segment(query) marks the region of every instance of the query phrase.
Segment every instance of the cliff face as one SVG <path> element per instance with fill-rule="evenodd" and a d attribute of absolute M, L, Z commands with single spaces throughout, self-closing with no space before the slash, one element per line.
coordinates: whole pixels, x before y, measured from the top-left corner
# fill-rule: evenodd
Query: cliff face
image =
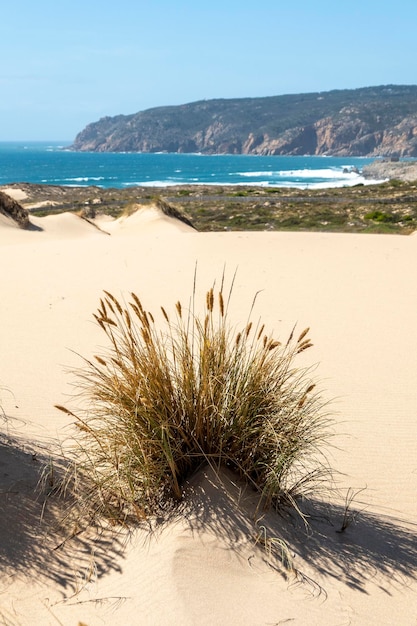
<path fill-rule="evenodd" d="M 89 125 L 78 134 L 71 148 L 79 151 L 196 152 L 211 154 L 313 155 L 356 156 L 404 156 L 417 157 L 417 86 L 392 86 L 259 98 L 202 101 L 179 106 L 160 107 L 126 116 L 106 117 Z"/>

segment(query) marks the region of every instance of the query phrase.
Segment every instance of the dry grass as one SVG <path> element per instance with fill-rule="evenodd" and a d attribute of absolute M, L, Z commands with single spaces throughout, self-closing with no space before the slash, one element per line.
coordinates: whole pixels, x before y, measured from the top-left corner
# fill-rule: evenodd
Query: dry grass
<path fill-rule="evenodd" d="M 185 481 L 202 465 L 227 466 L 259 493 L 259 506 L 277 508 L 289 504 L 296 506 L 297 496 L 317 490 L 329 471 L 322 449 L 329 436 L 330 418 L 324 410 L 325 404 L 312 381 L 308 370 L 297 368 L 294 363 L 298 355 L 311 346 L 307 329 L 298 334 L 293 331 L 284 344 L 265 332 L 263 324 L 249 322 L 238 331 L 230 325 L 228 312 L 233 283 L 226 294 L 223 279 L 218 289 L 209 289 L 201 315 L 196 313 L 196 286 L 187 310 L 178 301 L 172 314 L 161 306 L 161 324 L 145 309 L 137 295 L 132 292 L 130 302 L 125 305 L 106 291 L 95 318 L 108 340 L 108 348 L 92 359 L 84 359 L 84 365 L 76 373 L 77 384 L 88 405 L 84 413 L 76 415 L 64 407 L 57 407 L 73 416 L 76 421 L 74 475 L 79 494 L 88 509 L 116 522 L 125 521 L 132 516 L 142 519 L 181 500 Z"/>

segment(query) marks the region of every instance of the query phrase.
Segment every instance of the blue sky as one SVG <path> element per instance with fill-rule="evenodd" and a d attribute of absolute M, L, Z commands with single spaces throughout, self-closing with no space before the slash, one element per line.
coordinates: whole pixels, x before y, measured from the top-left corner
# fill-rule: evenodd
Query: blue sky
<path fill-rule="evenodd" d="M 3 3 L 0 18 L 0 140 L 72 140 L 85 125 L 107 115 L 128 114 L 156 106 L 181 104 L 202 99 L 263 96 L 389 84 L 417 84 L 417 3 L 413 0 L 390 2 L 355 0 L 340 2 L 333 0 L 300 0 L 296 1 L 260 0 L 256 2 L 228 0 L 119 0 L 112 2 L 93 0 L 15 0 Z"/>

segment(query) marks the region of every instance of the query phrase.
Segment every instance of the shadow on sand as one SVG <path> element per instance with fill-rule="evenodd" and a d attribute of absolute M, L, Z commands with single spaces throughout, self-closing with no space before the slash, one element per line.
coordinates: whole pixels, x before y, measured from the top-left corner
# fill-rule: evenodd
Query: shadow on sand
<path fill-rule="evenodd" d="M 257 511 L 257 497 L 252 491 L 239 485 L 231 474 L 222 471 L 220 480 L 209 470 L 204 480 L 191 481 L 188 499 L 182 512 L 192 532 L 208 531 L 238 547 L 244 537 L 262 537 L 264 528 L 268 537 L 277 539 L 276 546 L 278 569 L 281 552 L 282 540 L 294 556 L 293 563 L 300 582 L 304 580 L 314 585 L 315 578 L 333 578 L 360 592 L 367 593 L 368 583 L 374 584 L 389 595 L 391 587 L 411 584 L 417 581 L 417 525 L 390 517 L 367 512 L 359 511 L 350 525 L 341 533 L 345 510 L 345 505 L 324 504 L 313 500 L 305 503 L 305 511 L 308 521 L 308 525 L 295 513 L 290 514 L 264 513 Z"/>
<path fill-rule="evenodd" d="M 40 492 L 38 484 L 43 471 L 50 460 L 40 452 L 34 452 L 31 445 L 5 437 L 0 434 L 0 568 L 3 581 L 10 577 L 58 583 L 65 597 L 78 591 L 81 585 L 96 576 L 112 570 L 121 571 L 116 560 L 123 552 L 124 547 L 121 536 L 112 531 L 102 531 L 99 535 L 91 530 L 68 529 L 62 530 L 59 523 L 62 518 L 65 503 L 58 498 L 45 498 Z"/>
<path fill-rule="evenodd" d="M 29 222 L 29 224 L 26 230 L 37 232 L 42 232 L 45 230 L 39 226 L 34 224 L 31 222 Z"/>
<path fill-rule="evenodd" d="M 257 511 L 257 494 L 240 484 L 232 474 L 222 469 L 219 476 L 211 470 L 202 470 L 189 481 L 183 503 L 170 514 L 147 525 L 147 532 L 142 535 L 145 541 L 156 539 L 167 525 L 180 520 L 193 535 L 210 534 L 226 543 L 228 548 L 239 551 L 241 547 L 260 538 L 264 528 L 266 536 L 278 539 L 278 547 L 283 541 L 294 556 L 293 563 L 299 583 L 305 581 L 314 587 L 317 576 L 317 588 L 321 588 L 324 579 L 333 578 L 362 593 L 366 593 L 370 583 L 390 595 L 393 586 L 411 585 L 417 581 L 417 525 L 390 517 L 362 511 L 344 532 L 340 532 L 345 511 L 345 506 L 314 501 L 306 502 L 307 527 L 299 516 Z M 37 488 L 43 468 L 47 465 L 48 459 L 0 433 L 0 570 L 4 576 L 35 577 L 42 581 L 58 583 L 65 597 L 77 592 L 92 575 L 99 576 L 110 571 L 121 571 L 120 565 L 128 535 L 110 530 L 100 531 L 73 529 L 65 534 L 58 526 L 63 512 L 63 503 L 57 498 L 42 499 Z M 287 578 L 277 556 L 264 550 L 264 560 Z"/>

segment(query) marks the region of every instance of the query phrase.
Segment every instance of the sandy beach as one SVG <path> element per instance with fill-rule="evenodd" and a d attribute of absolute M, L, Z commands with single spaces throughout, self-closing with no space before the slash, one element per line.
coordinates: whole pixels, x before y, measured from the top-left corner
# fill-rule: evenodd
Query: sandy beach
<path fill-rule="evenodd" d="M 417 236 L 314 233 L 254 232 L 200 233 L 151 206 L 119 220 L 99 219 L 93 224 L 71 213 L 31 218 L 32 228 L 22 231 L 6 218 L 0 220 L 1 297 L 0 435 L 0 623 L 9 625 L 122 626 L 278 625 L 313 626 L 417 625 L 417 335 L 415 322 L 417 307 Z M 295 322 L 300 329 L 310 326 L 314 347 L 303 355 L 303 363 L 314 368 L 335 419 L 335 438 L 327 454 L 337 474 L 338 499 L 305 529 L 303 524 L 276 516 L 271 522 L 290 548 L 295 572 L 276 567 L 251 536 L 251 499 L 226 472 L 217 480 L 209 471 L 196 477 L 190 487 L 191 497 L 201 504 L 201 516 L 183 516 L 149 532 L 141 528 L 132 533 L 106 534 L 90 544 L 87 532 L 63 543 L 41 523 L 43 502 L 34 492 L 43 458 L 54 454 L 72 433 L 72 419 L 53 406 L 75 402 L 71 368 L 81 366 L 80 356 L 93 356 L 104 340 L 93 318 L 104 289 L 124 300 L 134 290 L 151 311 L 189 300 L 197 263 L 197 291 L 203 296 L 214 280 L 237 271 L 230 316 L 237 325 L 245 323 L 255 293 L 260 291 L 254 312 L 276 336 L 286 338 Z M 350 489 L 358 494 L 352 505 L 355 519 L 343 533 L 338 533 L 344 514 L 343 495 Z M 53 505 L 45 514 L 45 521 L 56 515 Z"/>

